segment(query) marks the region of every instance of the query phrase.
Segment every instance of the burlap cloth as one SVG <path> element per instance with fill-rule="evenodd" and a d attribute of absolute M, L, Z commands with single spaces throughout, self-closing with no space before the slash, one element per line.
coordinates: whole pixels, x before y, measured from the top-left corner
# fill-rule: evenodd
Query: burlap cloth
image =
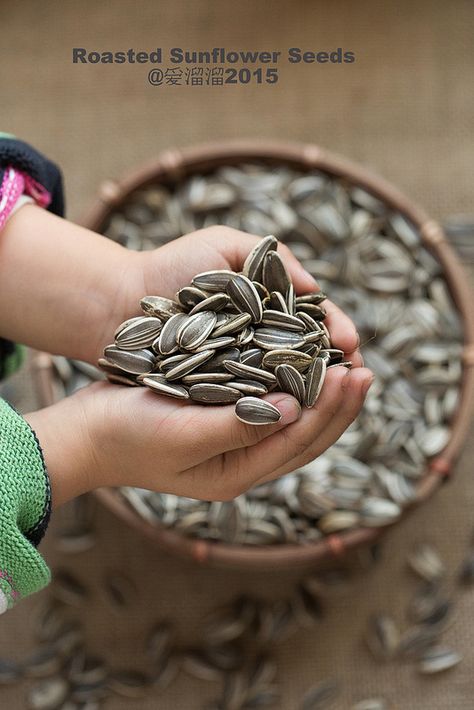
<path fill-rule="evenodd" d="M 474 146 L 471 138 L 474 97 L 472 90 L 474 6 L 468 1 L 312 2 L 203 0 L 199 2 L 56 1 L 44 3 L 25 0 L 21 3 L 2 3 L 0 39 L 1 128 L 23 137 L 55 159 L 64 168 L 70 217 L 78 219 L 104 178 L 117 176 L 168 147 L 228 137 L 270 137 L 316 142 L 375 168 L 417 200 L 436 218 L 472 209 L 472 173 Z M 415 584 L 405 569 L 405 555 L 416 539 L 429 539 L 437 545 L 454 574 L 471 535 L 474 488 L 471 482 L 474 439 L 472 433 L 453 479 L 440 494 L 391 533 L 384 546 L 382 561 L 355 587 L 349 598 L 328 602 L 326 618 L 312 631 L 303 631 L 276 649 L 284 710 L 294 708 L 305 689 L 324 677 L 338 677 L 345 688 L 339 708 L 368 695 L 385 695 L 405 710 L 466 710 L 474 707 L 474 681 L 471 668 L 474 657 L 474 594 L 459 591 L 455 622 L 445 638 L 464 654 L 464 662 L 448 675 L 427 680 L 419 677 L 411 665 L 376 665 L 363 648 L 360 637 L 370 611 L 387 610 L 403 620 L 403 608 Z M 152 619 L 174 618 L 182 645 L 195 641 L 203 612 L 245 590 L 276 597 L 289 593 L 297 576 L 279 570 L 265 575 L 206 570 L 166 556 L 101 508 L 99 543 L 94 551 L 77 556 L 73 563 L 91 591 L 84 612 L 92 652 L 125 665 L 140 665 L 142 638 Z M 280 50 L 293 46 L 313 50 L 343 47 L 356 53 L 356 62 L 350 66 L 282 65 L 277 86 L 184 87 L 149 87 L 144 68 L 136 66 L 72 66 L 72 46 L 101 50 L 166 47 Z M 181 675 L 163 695 L 142 701 L 108 700 L 107 707 L 116 709 L 133 707 L 192 710 L 218 694 L 218 688 Z M 31 623 L 41 594 L 0 619 L 1 655 L 19 657 L 31 646 Z M 136 605 L 120 618 L 105 607 L 98 582 L 108 569 L 124 569 L 135 579 L 139 592 Z M 10 385 L 24 410 L 34 406 L 31 385 L 25 372 Z M 0 688 L 0 708 L 25 708 L 24 687 Z M 63 564 L 51 537 L 42 547 L 51 565 Z"/>

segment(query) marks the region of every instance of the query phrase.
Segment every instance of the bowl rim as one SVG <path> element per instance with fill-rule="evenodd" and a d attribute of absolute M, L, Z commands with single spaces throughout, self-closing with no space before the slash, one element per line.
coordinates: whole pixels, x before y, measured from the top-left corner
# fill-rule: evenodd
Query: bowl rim
<path fill-rule="evenodd" d="M 248 139 L 216 142 L 166 150 L 150 161 L 130 171 L 119 180 L 106 180 L 100 185 L 97 197 L 79 222 L 83 226 L 98 232 L 109 214 L 135 191 L 154 183 L 175 184 L 190 174 L 208 173 L 223 165 L 236 165 L 246 162 L 289 165 L 303 171 L 318 170 L 346 180 L 366 190 L 409 219 L 419 230 L 422 241 L 441 264 L 451 294 L 462 319 L 464 335 L 463 366 L 460 404 L 450 424 L 450 439 L 441 453 L 427 461 L 424 474 L 420 479 L 415 500 L 403 513 L 397 523 L 435 491 L 441 483 L 448 480 L 469 428 L 474 401 L 474 303 L 467 277 L 456 255 L 447 241 L 441 226 L 388 181 L 362 166 L 313 144 L 271 140 Z M 138 516 L 115 488 L 102 488 L 95 491 L 96 496 L 119 517 L 164 549 L 199 562 L 221 567 L 272 569 L 302 567 L 340 557 L 353 548 L 374 543 L 392 525 L 381 528 L 360 527 L 350 531 L 333 534 L 307 545 L 283 544 L 268 546 L 244 546 L 187 538 L 159 524 L 154 525 Z M 41 406 L 46 406 L 54 401 L 54 390 L 52 384 L 52 357 L 44 353 L 37 353 L 33 363 Z"/>

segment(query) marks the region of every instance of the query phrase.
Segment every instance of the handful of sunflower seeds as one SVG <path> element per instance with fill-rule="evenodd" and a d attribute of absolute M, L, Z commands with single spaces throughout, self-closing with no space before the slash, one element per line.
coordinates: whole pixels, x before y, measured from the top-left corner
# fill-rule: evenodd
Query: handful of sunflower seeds
<path fill-rule="evenodd" d="M 322 304 L 326 296 L 320 292 L 296 296 L 290 276 L 277 251 L 279 241 L 271 235 L 262 239 L 247 257 L 241 273 L 225 270 L 208 271 L 194 276 L 191 284 L 180 289 L 173 300 L 159 296 L 146 296 L 139 302 L 145 315 L 132 318 L 121 324 L 115 332 L 115 343 L 106 347 L 98 365 L 105 371 L 110 382 L 128 385 L 141 385 L 166 396 L 212 405 L 235 403 L 235 413 L 240 420 L 248 424 L 263 425 L 277 422 L 281 416 L 277 408 L 260 397 L 275 390 L 292 394 L 303 406 L 313 407 L 321 391 L 327 368 L 342 365 L 350 368 L 352 363 L 344 361 L 344 352 L 332 347 L 329 333 L 324 323 L 326 312 Z"/>

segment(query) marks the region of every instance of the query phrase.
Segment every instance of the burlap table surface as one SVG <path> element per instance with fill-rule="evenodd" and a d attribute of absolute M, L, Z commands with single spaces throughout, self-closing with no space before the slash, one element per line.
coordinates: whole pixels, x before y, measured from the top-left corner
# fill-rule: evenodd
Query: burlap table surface
<path fill-rule="evenodd" d="M 0 127 L 30 141 L 61 164 L 65 174 L 69 217 L 78 219 L 103 179 L 119 175 L 166 148 L 222 138 L 267 137 L 315 142 L 371 166 L 419 201 L 436 218 L 472 209 L 472 171 L 474 148 L 470 133 L 474 108 L 472 32 L 474 12 L 471 2 L 312 2 L 203 0 L 199 2 L 54 2 L 2 3 L 0 51 Z M 454 622 L 445 638 L 464 654 L 463 664 L 446 676 L 427 680 L 419 677 L 411 664 L 377 665 L 365 651 L 361 637 L 369 613 L 386 609 L 403 622 L 404 608 L 415 583 L 405 569 L 406 554 L 416 540 L 427 539 L 436 544 L 454 575 L 471 535 L 474 488 L 471 482 L 474 438 L 472 431 L 452 481 L 430 502 L 391 532 L 383 547 L 382 561 L 355 584 L 349 597 L 328 601 L 325 619 L 311 631 L 302 631 L 276 648 L 283 710 L 294 708 L 306 688 L 324 678 L 339 677 L 344 687 L 340 708 L 361 697 L 383 694 L 405 710 L 466 710 L 474 707 L 474 681 L 471 670 L 474 655 L 474 594 L 460 591 Z M 72 565 L 90 590 L 83 613 L 91 651 L 116 663 L 141 667 L 143 635 L 153 619 L 174 619 L 182 646 L 196 641 L 204 612 L 244 591 L 277 598 L 289 593 L 299 575 L 279 570 L 263 575 L 203 569 L 163 554 L 100 507 L 96 549 L 66 560 L 55 550 L 52 533 L 42 547 L 51 566 Z M 356 53 L 356 62 L 349 66 L 281 65 L 279 82 L 276 86 L 212 87 L 151 87 L 146 83 L 146 70 L 136 66 L 72 66 L 72 46 L 101 50 L 166 47 L 284 50 L 292 45 L 315 51 L 343 47 Z M 217 687 L 181 675 L 164 694 L 141 701 L 108 700 L 107 707 L 117 710 L 131 707 L 194 710 L 219 693 Z M 1 655 L 19 657 L 32 646 L 31 627 L 41 594 L 0 619 Z M 123 569 L 135 579 L 138 590 L 136 604 L 119 617 L 105 605 L 99 582 L 110 569 Z M 8 391 L 24 411 L 36 406 L 28 370 L 9 382 Z M 0 688 L 0 708 L 25 708 L 25 687 Z"/>

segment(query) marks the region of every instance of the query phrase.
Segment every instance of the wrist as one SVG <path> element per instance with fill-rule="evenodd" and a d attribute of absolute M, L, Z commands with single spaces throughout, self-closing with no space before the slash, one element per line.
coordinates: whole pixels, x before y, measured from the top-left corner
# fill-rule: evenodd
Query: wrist
<path fill-rule="evenodd" d="M 39 441 L 50 480 L 53 508 L 102 485 L 101 471 L 97 454 L 100 447 L 104 418 L 100 411 L 100 397 L 95 397 L 92 390 L 98 386 L 94 385 L 47 408 L 23 416 L 35 433 Z"/>

